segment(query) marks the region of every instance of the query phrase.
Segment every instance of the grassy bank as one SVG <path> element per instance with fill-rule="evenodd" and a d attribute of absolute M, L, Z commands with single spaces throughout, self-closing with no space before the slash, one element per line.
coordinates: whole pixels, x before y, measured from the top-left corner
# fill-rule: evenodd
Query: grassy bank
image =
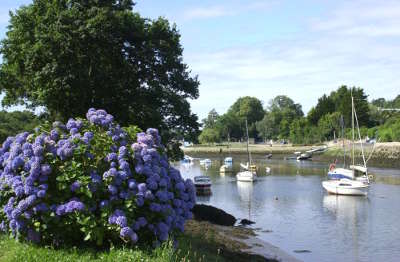
<path fill-rule="evenodd" d="M 97 261 L 134 261 L 153 262 L 176 261 L 240 261 L 270 261 L 262 257 L 238 251 L 246 247 L 242 242 L 230 240 L 230 237 L 222 237 L 217 231 L 217 227 L 210 224 L 193 221 L 188 221 L 186 228 L 186 232 L 178 238 L 178 248 L 174 249 L 171 241 L 156 249 L 152 250 L 144 250 L 120 247 L 101 251 L 89 248 L 79 248 L 81 247 L 57 249 L 50 247 L 44 247 L 24 242 L 19 242 L 4 235 L 0 235 L 0 261 L 3 262 L 35 261 L 39 262 L 46 261 L 63 262 L 78 261 L 82 262 Z M 241 232 L 239 228 L 238 231 L 234 231 L 236 235 L 244 237 L 245 232 Z"/>

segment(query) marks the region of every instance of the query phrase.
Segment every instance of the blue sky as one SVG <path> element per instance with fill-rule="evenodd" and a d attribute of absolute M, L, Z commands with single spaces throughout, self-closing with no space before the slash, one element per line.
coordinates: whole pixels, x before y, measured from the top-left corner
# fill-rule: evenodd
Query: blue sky
<path fill-rule="evenodd" d="M 400 1 L 363 0 L 357 1 L 289 1 L 279 0 L 261 1 L 257 0 L 239 1 L 182 1 L 138 0 L 135 8 L 142 16 L 153 18 L 164 16 L 177 25 L 182 36 L 181 40 L 184 50 L 184 60 L 189 66 L 193 74 L 197 74 L 201 83 L 199 99 L 191 101 L 192 109 L 202 119 L 213 108 L 223 114 L 238 97 L 247 95 L 255 96 L 264 102 L 265 107 L 274 96 L 283 94 L 302 104 L 306 113 L 322 94 L 330 92 L 342 84 L 363 87 L 371 99 L 381 97 L 392 99 L 400 93 L 400 80 L 397 76 L 400 68 Z M 31 1 L 20 1 L 2 0 L 0 4 L 0 37 L 4 36 L 8 18 L 8 10 Z"/>

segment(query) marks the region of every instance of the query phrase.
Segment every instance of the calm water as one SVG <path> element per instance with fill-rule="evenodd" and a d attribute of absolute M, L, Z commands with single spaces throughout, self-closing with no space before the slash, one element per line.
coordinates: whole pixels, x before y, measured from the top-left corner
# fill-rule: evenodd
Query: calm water
<path fill-rule="evenodd" d="M 183 176 L 189 178 L 203 174 L 211 176 L 213 182 L 212 189 L 213 194 L 209 197 L 198 197 L 197 202 L 215 206 L 222 209 L 238 218 L 246 218 L 256 222 L 253 228 L 261 228 L 258 232 L 260 238 L 283 249 L 288 253 L 304 261 L 400 261 L 400 170 L 393 169 L 369 168 L 375 178 L 369 190 L 368 197 L 342 196 L 327 195 L 321 185 L 328 170 L 328 164 L 308 161 L 299 162 L 295 161 L 255 159 L 262 176 L 254 183 L 239 182 L 235 181 L 235 175 L 239 169 L 240 158 L 234 156 L 234 173 L 219 175 L 220 159 L 212 158 L 213 162 L 211 167 L 206 171 L 196 160 L 193 165 L 177 164 Z M 265 166 L 271 167 L 270 175 L 265 175 Z M 310 253 L 295 253 L 294 250 L 310 250 Z"/>

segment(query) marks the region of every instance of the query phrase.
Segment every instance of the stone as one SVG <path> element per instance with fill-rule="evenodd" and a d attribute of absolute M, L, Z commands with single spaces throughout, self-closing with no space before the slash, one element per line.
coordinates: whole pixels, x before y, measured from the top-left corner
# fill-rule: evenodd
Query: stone
<path fill-rule="evenodd" d="M 200 204 L 196 204 L 193 208 L 192 210 L 194 217 L 195 220 L 202 221 L 207 221 L 214 224 L 226 226 L 232 226 L 236 223 L 236 218 L 230 214 L 227 213 L 221 209 L 208 205 Z"/>

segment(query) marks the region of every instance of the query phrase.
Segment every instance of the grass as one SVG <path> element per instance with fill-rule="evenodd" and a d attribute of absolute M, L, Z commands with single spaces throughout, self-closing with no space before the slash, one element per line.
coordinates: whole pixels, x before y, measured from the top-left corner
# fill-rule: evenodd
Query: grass
<path fill-rule="evenodd" d="M 212 261 L 221 262 L 236 261 L 240 262 L 255 261 L 269 261 L 260 256 L 249 254 L 239 251 L 246 247 L 241 243 L 230 239 L 226 236 L 226 232 L 219 233 L 215 226 L 208 224 L 191 221 L 187 225 L 187 229 L 185 233 L 178 238 L 178 248 L 174 249 L 172 241 L 166 243 L 157 249 L 141 250 L 137 248 L 111 248 L 110 250 L 100 251 L 94 249 L 77 247 L 56 249 L 52 247 L 40 246 L 25 242 L 19 242 L 4 235 L 0 235 L 0 262 L 17 262 L 21 261 L 44 262 L 64 262 L 77 261 L 81 262 L 98 261 L 119 261 L 164 262 L 168 261 L 179 262 L 193 261 L 204 262 Z M 236 238 L 242 234 L 246 234 L 246 232 L 234 229 L 232 231 Z"/>
<path fill-rule="evenodd" d="M 122 248 L 118 249 L 113 249 L 106 251 L 96 251 L 95 249 L 83 248 L 75 248 L 55 249 L 51 247 L 43 247 L 24 242 L 19 242 L 4 235 L 0 237 L 0 262 L 11 262 L 28 261 L 37 262 L 48 261 L 61 262 L 78 261 L 82 262 L 97 261 L 141 261 L 145 262 L 180 261 L 170 243 L 152 251 L 144 251 L 137 249 Z M 175 261 L 174 258 L 178 258 Z"/>

